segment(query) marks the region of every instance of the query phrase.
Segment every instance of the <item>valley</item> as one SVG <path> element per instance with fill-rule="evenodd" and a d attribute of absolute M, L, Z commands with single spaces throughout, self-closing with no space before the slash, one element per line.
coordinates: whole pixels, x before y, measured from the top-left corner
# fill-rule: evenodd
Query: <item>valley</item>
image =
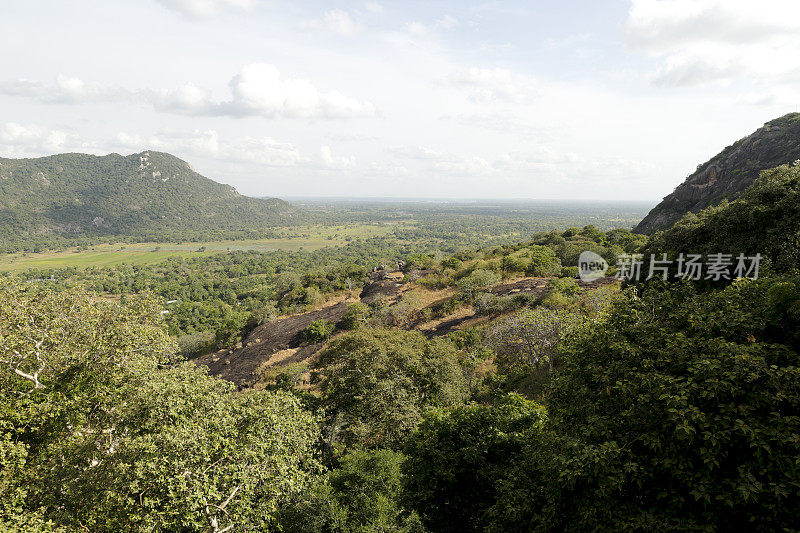
<path fill-rule="evenodd" d="M 154 242 L 131 242 L 101 243 L 58 250 L 37 252 L 19 252 L 0 255 L 0 272 L 19 272 L 31 269 L 43 269 L 107 267 L 125 264 L 138 265 L 152 265 L 172 257 L 206 256 L 228 251 L 255 251 L 264 252 L 280 250 L 293 251 L 307 250 L 311 251 L 330 246 L 342 246 L 354 239 L 363 239 L 386 235 L 394 230 L 396 223 L 389 222 L 382 224 L 355 224 L 340 226 L 300 226 L 284 228 L 277 233 L 285 233 L 286 237 L 211 241 L 202 241 L 186 243 Z"/>

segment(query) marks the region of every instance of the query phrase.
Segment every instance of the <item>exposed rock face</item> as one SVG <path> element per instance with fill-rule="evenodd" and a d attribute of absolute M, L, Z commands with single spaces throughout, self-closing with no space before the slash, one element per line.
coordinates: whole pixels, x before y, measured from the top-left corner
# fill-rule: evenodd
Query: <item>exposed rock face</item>
<path fill-rule="evenodd" d="M 304 361 L 308 359 L 323 347 L 322 343 L 307 345 L 302 332 L 315 320 L 324 320 L 335 323 L 341 320 L 347 311 L 348 302 L 340 302 L 315 311 L 289 317 L 285 317 L 260 325 L 246 336 L 243 343 L 238 344 L 233 350 L 225 350 L 205 355 L 195 360 L 195 363 L 209 366 L 209 373 L 230 381 L 240 387 L 250 386 L 259 379 L 259 373 L 263 363 L 267 362 L 278 352 L 289 349 L 295 349 L 290 357 L 280 360 L 280 365 Z"/>
<path fill-rule="evenodd" d="M 725 199 L 734 199 L 756 179 L 761 171 L 800 159 L 800 113 L 792 113 L 767 123 L 753 134 L 738 141 L 702 165 L 647 215 L 633 230 L 638 233 L 651 234 L 668 228 L 688 212 L 695 212 L 716 204 Z"/>

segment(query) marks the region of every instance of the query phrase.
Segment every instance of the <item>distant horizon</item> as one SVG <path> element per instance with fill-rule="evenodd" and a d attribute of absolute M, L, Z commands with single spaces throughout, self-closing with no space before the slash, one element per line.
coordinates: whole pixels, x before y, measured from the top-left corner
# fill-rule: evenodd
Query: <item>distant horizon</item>
<path fill-rule="evenodd" d="M 525 203 L 547 202 L 581 204 L 606 204 L 610 205 L 631 204 L 649 205 L 660 202 L 662 199 L 634 200 L 603 200 L 556 198 L 521 198 L 487 197 L 483 198 L 471 197 L 395 197 L 363 196 L 359 197 L 341 196 L 299 196 L 287 195 L 278 198 L 291 202 L 296 201 L 340 201 L 367 202 L 371 201 L 378 202 L 440 202 L 444 203 L 459 202 L 467 203 L 480 202 Z M 275 197 L 266 195 L 258 198 L 273 198 Z"/>
<path fill-rule="evenodd" d="M 462 201 L 466 202 L 487 201 L 520 202 L 555 202 L 595 204 L 599 203 L 618 204 L 654 204 L 659 202 L 663 199 L 612 199 L 560 198 L 544 198 L 488 197 L 430 196 L 432 197 L 416 196 L 371 196 L 367 195 L 359 196 L 308 196 L 292 194 L 286 195 L 279 195 L 255 193 L 250 194 L 241 192 L 235 184 L 200 172 L 195 169 L 201 175 L 216 182 L 235 187 L 241 195 L 262 199 L 276 198 L 288 201 L 296 200 L 307 201 L 317 200 L 364 201 L 375 201 L 428 202 L 439 201 L 443 202 Z M 114 155 L 125 157 L 150 152 L 164 153 L 183 160 L 194 169 L 192 162 L 169 152 L 153 149 L 145 149 L 129 153 L 111 152 L 106 153 L 76 152 L 69 152 L 49 153 L 37 156 L 27 157 L 11 157 L 1 153 L 0 158 L 11 159 L 39 159 L 70 154 L 104 157 Z"/>

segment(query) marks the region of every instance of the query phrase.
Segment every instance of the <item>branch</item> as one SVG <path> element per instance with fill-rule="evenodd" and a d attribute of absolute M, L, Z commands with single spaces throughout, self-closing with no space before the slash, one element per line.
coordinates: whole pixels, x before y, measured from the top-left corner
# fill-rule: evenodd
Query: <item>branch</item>
<path fill-rule="evenodd" d="M 219 505 L 209 504 L 205 498 L 202 498 L 204 506 L 204 513 L 210 527 L 211 533 L 224 533 L 231 530 L 233 527 L 233 523 L 222 529 L 219 529 L 219 522 L 217 516 L 211 512 L 211 507 L 213 507 L 227 515 L 225 509 L 235 496 L 240 489 L 242 485 L 236 485 L 226 500 Z"/>
<path fill-rule="evenodd" d="M 21 359 L 15 364 L 14 373 L 19 376 L 30 381 L 34 384 L 34 389 L 42 389 L 47 387 L 40 382 L 38 378 L 40 373 L 43 371 L 46 365 L 42 358 L 40 349 L 45 340 L 40 340 L 35 343 L 34 353 L 39 364 L 39 368 L 31 374 L 26 373 L 19 369 L 19 366 L 25 361 L 26 357 L 21 354 L 16 350 L 13 351 L 15 355 Z"/>
<path fill-rule="evenodd" d="M 240 485 L 237 485 L 233 490 L 227 499 L 219 506 L 218 507 L 219 510 L 224 511 L 227 506 L 234 497 L 241 487 Z"/>
<path fill-rule="evenodd" d="M 47 387 L 39 381 L 38 378 L 39 370 L 33 374 L 28 374 L 22 371 L 15 367 L 14 373 L 21 377 L 30 381 L 34 384 L 34 389 L 40 389 Z"/>

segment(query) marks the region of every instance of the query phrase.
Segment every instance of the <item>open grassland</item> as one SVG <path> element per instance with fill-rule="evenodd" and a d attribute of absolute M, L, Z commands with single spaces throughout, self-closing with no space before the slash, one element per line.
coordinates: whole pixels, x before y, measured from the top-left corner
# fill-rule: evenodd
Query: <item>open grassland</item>
<path fill-rule="evenodd" d="M 128 243 L 98 244 L 81 250 L 76 248 L 38 253 L 19 253 L 0 256 L 0 272 L 18 272 L 34 268 L 46 269 L 50 268 L 73 267 L 80 268 L 113 266 L 123 264 L 150 264 L 157 263 L 167 258 L 178 256 L 184 257 L 213 254 L 225 251 L 245 250 L 266 251 L 285 250 L 290 251 L 319 249 L 328 246 L 341 246 L 352 240 L 386 235 L 397 227 L 393 224 L 348 224 L 337 226 L 312 226 L 291 228 L 292 234 L 287 237 L 249 240 L 176 243 Z"/>

